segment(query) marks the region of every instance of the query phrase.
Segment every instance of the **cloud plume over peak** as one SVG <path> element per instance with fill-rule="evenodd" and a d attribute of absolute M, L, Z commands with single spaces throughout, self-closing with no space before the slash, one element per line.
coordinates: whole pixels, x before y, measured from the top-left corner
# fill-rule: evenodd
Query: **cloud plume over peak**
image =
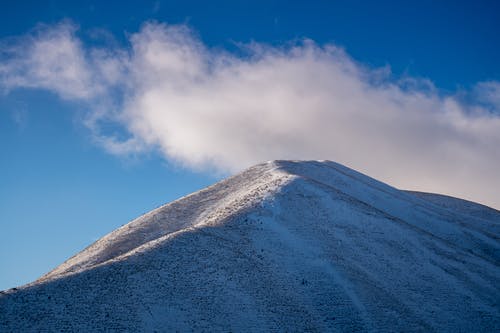
<path fill-rule="evenodd" d="M 146 23 L 139 32 L 130 35 L 128 47 L 95 47 L 87 45 L 77 37 L 75 28 L 71 23 L 65 22 L 58 25 L 44 27 L 1 48 L 0 85 L 5 90 L 25 87 L 47 89 L 66 99 L 87 102 L 89 111 L 87 124 L 103 147 L 114 153 L 136 153 L 152 149 L 160 152 L 168 159 L 194 169 L 208 168 L 233 172 L 260 161 L 274 159 L 330 159 L 350 166 L 401 188 L 440 192 L 467 198 L 500 207 L 500 111 L 500 83 L 494 81 L 478 83 L 470 94 L 475 96 L 474 103 L 464 102 L 455 95 L 441 95 L 430 81 L 409 77 L 394 80 L 388 68 L 371 68 L 357 62 L 336 45 L 318 45 L 309 39 L 283 46 L 272 46 L 256 43 L 242 46 L 240 54 L 209 48 L 186 26 Z M 110 122 L 127 132 L 128 138 L 103 132 L 100 126 L 103 122 Z"/>

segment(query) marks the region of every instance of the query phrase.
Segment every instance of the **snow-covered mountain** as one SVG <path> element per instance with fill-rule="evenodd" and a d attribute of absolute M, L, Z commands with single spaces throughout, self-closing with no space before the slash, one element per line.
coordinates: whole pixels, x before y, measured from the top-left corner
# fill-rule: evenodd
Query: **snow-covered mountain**
<path fill-rule="evenodd" d="M 154 210 L 110 233 L 33 283 L 0 293 L 0 332 L 59 331 L 256 331 L 379 331 L 500 332 L 500 212 L 478 204 L 441 195 L 401 191 L 343 166 L 329 161 L 274 161 L 255 166 L 240 174 Z"/>

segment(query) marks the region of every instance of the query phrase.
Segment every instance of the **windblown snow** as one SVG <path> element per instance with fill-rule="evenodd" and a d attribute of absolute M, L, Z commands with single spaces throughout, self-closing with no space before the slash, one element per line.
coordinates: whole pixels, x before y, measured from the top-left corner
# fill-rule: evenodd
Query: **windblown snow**
<path fill-rule="evenodd" d="M 387 331 L 500 332 L 500 212 L 478 204 L 441 195 L 401 191 L 343 166 L 329 161 L 274 161 L 258 165 L 205 189 L 153 210 L 107 235 L 33 283 L 0 293 L 0 332 L 109 331 L 255 331 Z"/>

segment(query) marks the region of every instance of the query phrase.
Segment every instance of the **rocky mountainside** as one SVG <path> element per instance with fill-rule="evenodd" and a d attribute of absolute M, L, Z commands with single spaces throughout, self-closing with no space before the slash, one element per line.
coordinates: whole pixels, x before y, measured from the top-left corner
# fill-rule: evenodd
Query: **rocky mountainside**
<path fill-rule="evenodd" d="M 255 166 L 240 174 L 154 210 L 110 233 L 33 283 L 0 293 L 0 332 L 109 331 L 256 331 L 385 331 L 500 332 L 500 212 L 475 203 L 442 195 L 401 191 L 343 166 L 329 161 L 274 161 Z"/>

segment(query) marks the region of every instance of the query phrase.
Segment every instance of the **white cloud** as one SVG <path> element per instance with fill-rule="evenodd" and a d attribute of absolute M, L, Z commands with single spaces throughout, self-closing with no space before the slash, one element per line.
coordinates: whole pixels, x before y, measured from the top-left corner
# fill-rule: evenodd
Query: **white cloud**
<path fill-rule="evenodd" d="M 18 87 L 41 88 L 50 90 L 55 92 L 65 99 L 84 98 L 92 97 L 95 88 L 92 83 L 91 72 L 85 61 L 81 43 L 74 35 L 75 27 L 69 23 L 62 23 L 53 27 L 40 25 L 32 34 L 20 38 L 11 46 L 2 45 L 2 56 L 8 59 L 0 64 L 0 81 L 4 89 L 10 89 Z"/>
<path fill-rule="evenodd" d="M 242 56 L 206 47 L 187 27 L 148 23 L 137 33 L 130 36 L 130 47 L 123 50 L 87 47 L 75 36 L 75 28 L 70 24 L 64 23 L 53 27 L 44 27 L 12 44 L 0 66 L 0 81 L 5 90 L 20 87 L 43 88 L 59 94 L 62 98 L 87 101 L 90 109 L 87 125 L 97 134 L 103 120 L 121 125 L 131 137 L 119 140 L 116 135 L 97 135 L 97 141 L 113 153 L 126 153 L 157 149 L 167 158 L 196 169 L 208 168 L 234 172 L 260 161 L 274 159 L 332 159 L 402 188 L 446 193 L 500 207 L 500 102 L 500 83 L 494 81 L 478 83 L 471 93 L 476 97 L 476 104 L 464 103 L 456 96 L 439 94 L 430 81 L 415 78 L 393 79 L 388 68 L 370 68 L 356 62 L 335 45 L 320 46 L 309 40 L 279 47 L 255 43 L 242 46 Z"/>

